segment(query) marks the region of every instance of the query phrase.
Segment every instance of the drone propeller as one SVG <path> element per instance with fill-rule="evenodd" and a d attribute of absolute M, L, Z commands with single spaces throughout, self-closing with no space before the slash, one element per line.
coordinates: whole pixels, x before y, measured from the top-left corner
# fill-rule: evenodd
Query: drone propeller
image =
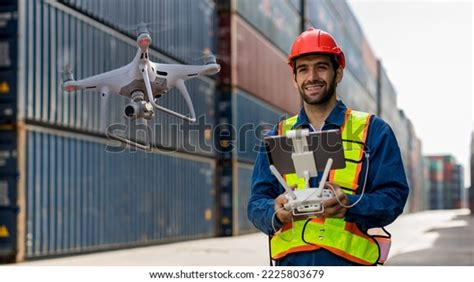
<path fill-rule="evenodd" d="M 117 27 L 121 30 L 129 32 L 133 31 L 135 36 L 145 32 L 152 33 L 160 33 L 174 29 L 171 25 L 167 24 L 164 24 L 157 21 L 152 21 L 154 22 L 141 22 L 137 24 L 131 25 L 125 25 L 117 24 Z"/>
<path fill-rule="evenodd" d="M 205 64 L 217 63 L 217 59 L 227 63 L 230 62 L 230 57 L 228 56 L 217 54 L 212 53 L 210 49 L 209 48 L 205 48 L 201 51 L 186 51 L 192 54 L 197 56 L 196 58 L 192 59 L 193 62 L 202 61 L 204 61 L 204 65 Z"/>
<path fill-rule="evenodd" d="M 73 71 L 72 73 L 73 67 L 73 61 L 70 55 L 71 52 L 70 52 L 69 48 L 63 48 L 62 56 L 61 54 L 59 57 L 58 64 L 57 68 L 63 84 L 68 81 L 74 80 Z"/>

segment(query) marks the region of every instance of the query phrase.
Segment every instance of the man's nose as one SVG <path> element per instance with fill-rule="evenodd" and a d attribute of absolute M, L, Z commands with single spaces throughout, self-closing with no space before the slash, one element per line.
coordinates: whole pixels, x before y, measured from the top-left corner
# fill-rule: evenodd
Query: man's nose
<path fill-rule="evenodd" d="M 307 80 L 311 81 L 315 81 L 318 80 L 319 77 L 317 72 L 314 68 L 310 68 L 308 72 L 308 75 Z"/>

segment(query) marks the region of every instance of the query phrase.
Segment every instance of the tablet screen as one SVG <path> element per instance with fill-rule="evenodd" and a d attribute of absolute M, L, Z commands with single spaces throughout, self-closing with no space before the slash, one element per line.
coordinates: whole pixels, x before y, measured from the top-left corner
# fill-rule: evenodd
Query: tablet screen
<path fill-rule="evenodd" d="M 313 155 L 315 159 L 316 167 L 318 171 L 323 171 L 325 167 L 326 163 L 329 158 L 333 159 L 332 169 L 340 169 L 345 167 L 344 153 L 341 134 L 340 130 L 327 130 L 329 131 L 311 132 L 307 138 L 307 143 L 310 151 L 313 151 Z M 264 138 L 264 141 L 269 162 L 274 165 L 282 175 L 291 173 L 295 173 L 295 169 L 291 155 L 293 152 L 293 143 L 292 139 L 285 136 L 271 136 Z"/>

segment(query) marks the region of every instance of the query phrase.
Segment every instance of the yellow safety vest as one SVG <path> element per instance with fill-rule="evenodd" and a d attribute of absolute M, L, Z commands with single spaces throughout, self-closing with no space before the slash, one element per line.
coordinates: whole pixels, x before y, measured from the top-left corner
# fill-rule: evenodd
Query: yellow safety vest
<path fill-rule="evenodd" d="M 363 265 L 374 265 L 385 261 L 390 245 L 390 239 L 386 236 L 371 236 L 361 231 L 355 223 L 347 222 L 343 219 L 335 218 L 322 218 L 312 217 L 308 219 L 296 220 L 292 223 L 285 224 L 271 239 L 271 255 L 273 259 L 278 260 L 289 254 L 297 252 L 312 251 L 323 248 L 350 261 Z M 345 121 L 341 128 L 346 165 L 345 169 L 331 170 L 328 180 L 342 187 L 344 192 L 348 194 L 355 194 L 358 188 L 358 182 L 364 156 L 364 145 L 366 141 L 371 115 L 367 113 L 354 111 L 348 107 L 345 114 Z M 296 123 L 298 115 L 278 123 L 278 135 L 285 135 Z M 288 174 L 284 176 L 289 186 L 296 185 L 298 189 L 304 189 L 305 183 L 304 178 L 298 178 L 296 174 Z"/>

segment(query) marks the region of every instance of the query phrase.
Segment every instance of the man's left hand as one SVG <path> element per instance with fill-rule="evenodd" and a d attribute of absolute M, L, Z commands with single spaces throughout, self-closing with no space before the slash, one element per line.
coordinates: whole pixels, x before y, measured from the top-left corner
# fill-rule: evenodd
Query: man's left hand
<path fill-rule="evenodd" d="M 348 205 L 349 201 L 346 193 L 343 192 L 339 185 L 338 185 L 334 183 L 329 183 L 334 189 L 336 194 L 334 198 L 328 199 L 323 201 L 324 211 L 325 212 L 320 215 L 321 217 L 330 218 L 343 218 L 348 209 L 340 205 L 339 203 L 340 201 L 343 205 Z M 335 199 L 338 198 L 339 202 Z"/>

